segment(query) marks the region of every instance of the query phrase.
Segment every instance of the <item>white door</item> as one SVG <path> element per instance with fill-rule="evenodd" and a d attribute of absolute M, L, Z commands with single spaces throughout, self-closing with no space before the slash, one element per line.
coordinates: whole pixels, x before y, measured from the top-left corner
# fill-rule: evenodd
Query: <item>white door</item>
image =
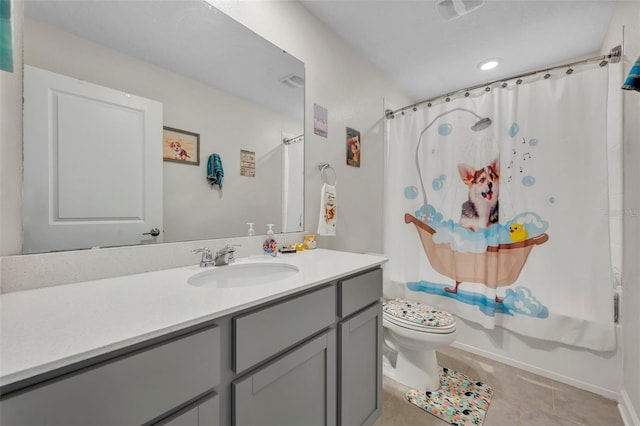
<path fill-rule="evenodd" d="M 157 227 L 162 232 L 162 103 L 33 67 L 24 65 L 24 124 L 23 253 L 30 253 L 125 245 L 162 241 L 162 234 L 156 237 L 144 234 Z"/>

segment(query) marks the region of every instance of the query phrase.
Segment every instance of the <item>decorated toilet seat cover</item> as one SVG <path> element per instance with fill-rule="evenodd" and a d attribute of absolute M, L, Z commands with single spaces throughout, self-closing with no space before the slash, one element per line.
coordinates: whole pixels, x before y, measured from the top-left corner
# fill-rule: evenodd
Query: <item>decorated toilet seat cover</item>
<path fill-rule="evenodd" d="M 383 302 L 383 312 L 393 317 L 393 319 L 410 326 L 417 326 L 424 329 L 433 328 L 443 329 L 455 327 L 455 317 L 446 311 L 439 310 L 431 306 L 423 304 L 419 302 L 402 299 L 392 299 Z"/>

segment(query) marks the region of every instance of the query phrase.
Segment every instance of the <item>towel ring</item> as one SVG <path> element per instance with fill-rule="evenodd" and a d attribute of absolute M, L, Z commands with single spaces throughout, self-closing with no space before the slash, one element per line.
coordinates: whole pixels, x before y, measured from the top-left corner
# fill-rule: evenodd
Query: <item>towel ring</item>
<path fill-rule="evenodd" d="M 332 166 L 328 163 L 323 163 L 318 165 L 323 182 L 329 185 L 335 185 L 337 182 L 337 175 L 335 171 Z M 333 183 L 330 182 L 326 175 L 326 170 L 330 170 L 332 171 L 334 176 L 333 179 Z"/>

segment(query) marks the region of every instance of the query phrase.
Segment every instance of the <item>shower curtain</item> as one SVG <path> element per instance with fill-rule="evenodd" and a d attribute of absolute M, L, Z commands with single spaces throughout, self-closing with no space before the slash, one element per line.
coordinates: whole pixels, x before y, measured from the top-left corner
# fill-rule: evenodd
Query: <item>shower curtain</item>
<path fill-rule="evenodd" d="M 608 211 L 607 116 L 608 69 L 586 67 L 567 76 L 561 69 L 561 75 L 510 83 L 438 103 L 387 120 L 387 153 L 385 203 L 385 252 L 390 259 L 385 269 L 386 279 L 402 288 L 403 297 L 428 303 L 489 328 L 497 325 L 524 335 L 603 351 L 615 349 Z"/>

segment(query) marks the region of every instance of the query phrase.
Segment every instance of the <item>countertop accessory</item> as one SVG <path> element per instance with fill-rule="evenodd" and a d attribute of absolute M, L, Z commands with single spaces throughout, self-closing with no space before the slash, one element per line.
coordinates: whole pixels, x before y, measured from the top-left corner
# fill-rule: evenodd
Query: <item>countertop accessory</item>
<path fill-rule="evenodd" d="M 209 267 L 214 266 L 215 262 L 211 250 L 207 247 L 203 247 L 195 249 L 191 252 L 196 253 L 202 253 L 202 257 L 200 263 L 200 267 Z"/>

